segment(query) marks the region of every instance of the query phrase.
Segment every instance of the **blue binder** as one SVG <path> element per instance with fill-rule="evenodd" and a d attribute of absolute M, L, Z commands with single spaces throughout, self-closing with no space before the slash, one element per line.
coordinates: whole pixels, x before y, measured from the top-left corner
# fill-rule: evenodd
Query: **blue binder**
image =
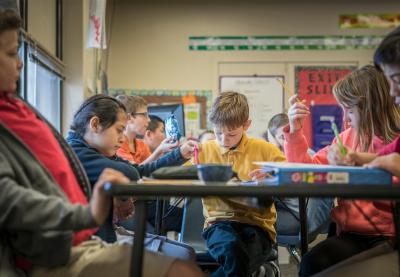
<path fill-rule="evenodd" d="M 371 169 L 369 168 L 349 166 L 339 166 L 299 163 L 277 162 L 256 162 L 257 165 L 261 166 L 262 170 L 271 174 L 272 178 L 267 178 L 265 182 L 268 184 L 278 185 L 285 184 L 345 184 L 356 185 L 360 184 L 365 185 L 392 185 L 392 175 L 388 172 L 384 170 L 376 168 Z"/>

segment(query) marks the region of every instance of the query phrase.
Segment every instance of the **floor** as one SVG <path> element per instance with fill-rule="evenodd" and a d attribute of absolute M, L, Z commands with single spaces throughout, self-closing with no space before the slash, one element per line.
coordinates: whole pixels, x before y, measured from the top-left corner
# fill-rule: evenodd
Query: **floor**
<path fill-rule="evenodd" d="M 281 277 L 297 277 L 298 275 L 298 267 L 295 261 L 290 256 L 288 252 L 285 248 L 281 247 L 280 246 L 278 250 L 279 256 L 279 265 L 281 272 Z M 311 249 L 312 247 L 326 238 L 326 235 L 319 235 L 313 242 L 308 245 Z"/>
<path fill-rule="evenodd" d="M 290 264 L 286 264 L 280 265 L 281 275 L 281 277 L 296 277 L 298 276 L 298 272 L 297 265 L 296 265 L 293 263 L 288 263 Z"/>

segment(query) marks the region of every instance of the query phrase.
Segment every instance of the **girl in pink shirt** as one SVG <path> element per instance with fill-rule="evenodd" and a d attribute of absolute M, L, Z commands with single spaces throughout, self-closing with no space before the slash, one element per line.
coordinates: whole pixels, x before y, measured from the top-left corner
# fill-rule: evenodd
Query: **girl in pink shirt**
<path fill-rule="evenodd" d="M 373 66 L 367 65 L 355 71 L 336 83 L 333 90 L 336 99 L 343 110 L 345 120 L 349 128 L 342 132 L 340 136 L 343 143 L 349 150 L 376 153 L 396 138 L 400 132 L 400 113 L 389 93 L 389 85 L 383 74 Z M 337 263 L 361 252 L 369 249 L 380 243 L 394 239 L 395 233 L 392 217 L 392 207 L 390 201 L 374 201 L 338 199 L 338 206 L 332 210 L 331 216 L 337 227 L 337 236 L 331 237 L 320 243 L 304 256 L 300 265 L 299 276 L 311 276 Z M 330 162 L 337 163 L 334 146 L 329 154 L 329 147 L 325 147 L 319 151 L 311 158 L 307 153 L 308 146 L 302 130 L 303 119 L 310 114 L 308 107 L 302 102 L 297 102 L 295 96 L 289 99 L 290 105 L 288 113 L 289 117 L 289 124 L 284 128 L 285 144 L 285 152 L 288 161 L 322 164 L 326 164 Z M 334 139 L 331 145 L 337 145 Z"/>

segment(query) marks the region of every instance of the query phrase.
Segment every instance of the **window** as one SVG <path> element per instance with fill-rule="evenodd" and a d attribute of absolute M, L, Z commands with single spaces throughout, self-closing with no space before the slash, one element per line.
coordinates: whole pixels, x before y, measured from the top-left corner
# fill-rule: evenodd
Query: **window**
<path fill-rule="evenodd" d="M 21 76 L 20 89 L 21 95 L 32 105 L 41 112 L 48 121 L 59 131 L 61 131 L 61 110 L 62 86 L 64 67 L 61 61 L 49 54 L 42 46 L 26 33 L 22 31 L 21 58 L 23 59 L 25 68 Z"/>

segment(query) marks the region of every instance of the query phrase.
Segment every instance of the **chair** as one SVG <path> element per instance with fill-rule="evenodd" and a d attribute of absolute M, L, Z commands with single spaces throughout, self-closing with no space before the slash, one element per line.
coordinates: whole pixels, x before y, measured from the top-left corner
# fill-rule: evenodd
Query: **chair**
<path fill-rule="evenodd" d="M 203 208 L 202 203 L 200 198 L 186 198 L 184 204 L 184 209 L 183 213 L 181 233 L 179 241 L 188 244 L 194 248 L 196 252 L 196 261 L 200 267 L 204 270 L 209 271 L 213 271 L 218 268 L 219 264 L 212 258 L 208 252 L 205 242 L 201 235 L 203 229 L 204 223 Z"/>
<path fill-rule="evenodd" d="M 301 260 L 301 256 L 298 251 L 298 249 L 300 246 L 301 242 L 301 238 L 300 234 L 292 235 L 287 235 L 277 233 L 277 241 L 279 246 L 281 246 L 286 247 L 290 254 L 294 259 L 297 264 L 299 264 Z M 319 225 L 317 229 L 312 231 L 313 232 L 308 232 L 307 237 L 307 241 L 310 242 L 314 241 L 318 235 L 318 234 L 327 232 L 331 222 L 331 220 L 329 216 L 321 225 Z M 286 206 L 287 210 L 291 210 L 282 202 L 279 202 L 284 206 Z M 277 201 L 281 201 L 280 199 L 276 199 Z M 305 208 L 306 210 L 307 208 L 307 203 Z M 332 205 L 331 209 L 333 206 L 333 200 Z M 309 216 L 307 213 L 307 217 Z"/>
<path fill-rule="evenodd" d="M 190 245 L 196 250 L 196 261 L 201 268 L 205 271 L 211 272 L 217 269 L 219 265 L 211 256 L 208 251 L 204 240 L 201 236 L 204 224 L 203 206 L 200 198 L 186 198 L 185 200 L 180 241 Z M 270 255 L 262 266 L 260 273 L 255 274 L 258 277 L 279 277 L 280 273 L 278 263 L 278 251 L 274 248 Z"/>

